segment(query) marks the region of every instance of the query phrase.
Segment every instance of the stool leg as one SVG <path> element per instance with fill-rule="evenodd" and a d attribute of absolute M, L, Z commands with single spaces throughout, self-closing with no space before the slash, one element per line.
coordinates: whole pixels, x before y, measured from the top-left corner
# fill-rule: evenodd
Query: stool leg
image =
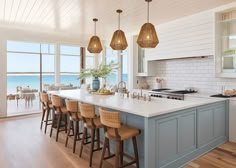
<path fill-rule="evenodd" d="M 99 168 L 102 168 L 103 161 L 106 150 L 108 143 L 109 143 L 108 138 L 105 137 L 104 142 L 102 153 L 100 161 Z M 110 155 L 110 154 L 109 153 L 109 155 Z"/>
<path fill-rule="evenodd" d="M 42 127 L 44 120 L 46 110 L 44 108 L 42 111 L 42 114 L 43 112 L 42 116 L 40 129 L 42 129 Z"/>
<path fill-rule="evenodd" d="M 73 153 L 75 153 L 76 143 L 78 132 L 78 123 L 76 120 L 75 125 L 75 131 L 74 138 L 73 149 Z"/>
<path fill-rule="evenodd" d="M 52 124 L 51 126 L 50 137 L 52 136 L 53 127 L 55 123 L 55 114 L 56 116 L 55 111 L 53 111 Z"/>
<path fill-rule="evenodd" d="M 85 135 L 86 139 L 86 143 L 88 143 L 88 131 L 86 127 Z"/>
<path fill-rule="evenodd" d="M 75 134 L 74 129 L 74 123 L 73 123 L 71 128 L 72 130 L 72 136 L 76 135 Z"/>
<path fill-rule="evenodd" d="M 123 165 L 123 144 L 124 144 L 122 140 L 120 143 L 120 167 L 124 166 Z"/>
<path fill-rule="evenodd" d="M 44 130 L 45 134 L 46 134 L 48 122 L 50 112 L 50 108 L 49 110 L 48 108 L 46 117 L 46 121 L 45 124 L 46 122 L 45 128 L 45 132 Z"/>
<path fill-rule="evenodd" d="M 61 119 L 62 115 L 63 114 L 59 113 L 57 123 L 57 128 L 56 139 L 56 143 L 58 141 L 58 137 L 60 129 Z"/>
<path fill-rule="evenodd" d="M 92 160 L 94 147 L 94 145 L 95 133 L 95 129 L 92 129 L 91 132 L 91 142 L 90 155 L 90 161 L 89 165 L 91 168 L 92 164 Z"/>
<path fill-rule="evenodd" d="M 101 148 L 100 147 L 100 132 L 99 128 L 96 129 L 97 141 L 97 149 Z"/>
<path fill-rule="evenodd" d="M 66 137 L 65 147 L 67 147 L 69 135 L 70 135 L 71 126 L 73 123 L 74 122 L 70 120 L 69 123 L 69 129 L 67 133 L 67 139 Z"/>
<path fill-rule="evenodd" d="M 84 129 L 81 143 L 80 154 L 80 158 L 82 155 L 83 148 L 84 142 L 84 141 L 86 134 L 87 130 L 85 126 Z"/>
<path fill-rule="evenodd" d="M 81 140 L 80 133 L 81 130 L 80 126 L 81 128 L 80 121 L 76 121 L 78 122 L 78 129 L 77 130 L 78 134 L 77 132 L 78 139 L 76 140 Z"/>
<path fill-rule="evenodd" d="M 110 150 L 110 146 L 109 139 L 107 139 L 107 143 L 108 155 L 109 157 L 111 155 Z"/>
<path fill-rule="evenodd" d="M 120 141 L 116 141 L 116 148 L 115 161 L 115 168 L 119 168 L 119 163 L 120 149 Z"/>
<path fill-rule="evenodd" d="M 136 163 L 136 167 L 139 168 L 139 159 L 137 146 L 136 137 L 132 137 L 133 145 L 135 157 Z"/>
<path fill-rule="evenodd" d="M 65 122 L 65 133 L 67 133 L 67 114 L 64 114 Z"/>

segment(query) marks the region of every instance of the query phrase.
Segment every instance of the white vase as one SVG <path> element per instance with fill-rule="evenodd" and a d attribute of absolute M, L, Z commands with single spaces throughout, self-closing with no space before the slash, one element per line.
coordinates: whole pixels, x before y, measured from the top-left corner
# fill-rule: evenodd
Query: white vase
<path fill-rule="evenodd" d="M 161 89 L 162 87 L 161 83 L 156 83 L 156 89 Z"/>

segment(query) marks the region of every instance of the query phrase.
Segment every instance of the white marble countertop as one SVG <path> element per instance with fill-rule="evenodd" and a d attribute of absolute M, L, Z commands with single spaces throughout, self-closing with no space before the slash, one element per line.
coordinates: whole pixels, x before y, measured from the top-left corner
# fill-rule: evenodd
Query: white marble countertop
<path fill-rule="evenodd" d="M 160 115 L 176 111 L 198 106 L 217 102 L 223 101 L 226 99 L 214 98 L 210 98 L 212 99 L 206 98 L 196 99 L 184 101 L 180 100 L 175 100 L 159 98 L 154 98 L 153 97 L 151 101 L 145 101 L 136 99 L 128 98 L 124 98 L 118 95 L 97 95 L 91 94 L 84 90 L 78 90 L 69 90 L 51 91 L 48 93 L 52 94 L 71 99 L 73 99 L 87 103 L 93 104 L 99 106 L 109 108 L 116 110 L 122 111 L 141 116 L 146 117 L 151 117 Z"/>

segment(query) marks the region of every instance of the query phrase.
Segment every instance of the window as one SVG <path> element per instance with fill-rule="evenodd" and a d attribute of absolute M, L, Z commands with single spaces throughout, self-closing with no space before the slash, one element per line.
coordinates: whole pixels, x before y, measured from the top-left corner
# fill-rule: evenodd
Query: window
<path fill-rule="evenodd" d="M 78 74 L 80 71 L 80 47 L 78 46 L 69 46 L 61 45 L 60 48 L 60 80 L 61 84 L 70 85 L 68 84 L 75 86 L 79 86 Z"/>
<path fill-rule="evenodd" d="M 85 65 L 85 69 L 90 68 L 95 68 L 95 61 L 94 54 L 89 53 L 86 48 L 86 51 L 85 60 L 86 58 L 85 63 L 86 61 Z M 90 78 L 86 78 L 86 82 L 87 84 L 91 84 L 92 82 L 92 77 Z"/>
<path fill-rule="evenodd" d="M 122 59 L 121 60 L 121 68 L 122 72 L 121 73 L 122 75 L 121 80 L 127 83 L 128 81 L 128 55 L 126 50 L 122 51 L 121 50 L 121 55 Z"/>
<path fill-rule="evenodd" d="M 118 57 L 118 52 L 114 50 L 113 50 L 110 48 L 106 48 L 105 61 L 106 64 L 109 64 L 112 60 L 114 63 L 118 63 L 119 62 Z M 118 82 L 118 71 L 116 70 L 106 78 L 106 85 L 110 86 L 113 85 L 117 84 Z"/>

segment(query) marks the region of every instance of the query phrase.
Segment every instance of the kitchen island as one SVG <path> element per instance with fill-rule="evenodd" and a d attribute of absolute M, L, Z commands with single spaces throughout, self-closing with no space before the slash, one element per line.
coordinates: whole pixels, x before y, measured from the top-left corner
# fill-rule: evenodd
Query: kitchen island
<path fill-rule="evenodd" d="M 50 94 L 58 95 L 65 98 L 73 99 L 98 106 L 108 108 L 114 110 L 119 111 L 121 115 L 121 119 L 123 123 L 140 129 L 142 133 L 137 138 L 140 161 L 140 167 L 145 168 L 175 168 L 180 167 L 190 161 L 214 148 L 228 140 L 228 100 L 215 98 L 209 99 L 198 99 L 195 101 L 187 101 L 163 99 L 159 98 L 154 98 L 150 101 L 146 101 L 123 97 L 118 95 L 94 95 L 82 90 L 63 90 L 61 91 L 52 91 Z M 133 152 L 131 142 L 126 142 L 124 152 L 132 154 Z"/>

